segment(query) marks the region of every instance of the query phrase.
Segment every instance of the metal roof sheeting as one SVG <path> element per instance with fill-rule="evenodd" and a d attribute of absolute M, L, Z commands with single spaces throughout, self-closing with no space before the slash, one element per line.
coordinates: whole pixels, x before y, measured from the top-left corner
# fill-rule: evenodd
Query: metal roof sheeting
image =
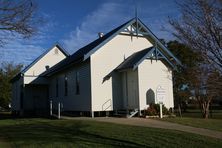
<path fill-rule="evenodd" d="M 120 71 L 122 70 L 134 68 L 134 65 L 138 63 L 140 60 L 144 58 L 144 56 L 146 56 L 148 52 L 149 52 L 154 48 L 152 47 L 145 49 L 135 53 L 130 56 L 119 65 L 115 70 Z"/>

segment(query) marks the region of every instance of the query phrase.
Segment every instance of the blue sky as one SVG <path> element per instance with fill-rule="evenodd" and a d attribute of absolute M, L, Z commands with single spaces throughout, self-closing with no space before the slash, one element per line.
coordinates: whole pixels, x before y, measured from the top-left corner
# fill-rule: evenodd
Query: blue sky
<path fill-rule="evenodd" d="M 21 63 L 25 65 L 29 64 L 31 62 L 46 50 L 50 48 L 57 42 L 63 46 L 68 52 L 72 53 L 81 47 L 92 41 L 98 37 L 98 32 L 102 32 L 106 33 L 132 18 L 135 17 L 135 4 L 137 5 L 138 11 L 138 16 L 153 32 L 159 38 L 163 38 L 167 40 L 173 39 L 173 37 L 167 30 L 171 29 L 168 23 L 168 18 L 169 16 L 173 18 L 178 17 L 179 13 L 174 0 L 104 0 L 37 0 L 38 8 L 38 14 L 46 19 L 45 25 L 39 26 L 39 32 L 30 39 L 24 39 L 17 35 L 3 47 L 0 47 L 0 62 L 8 62 Z"/>

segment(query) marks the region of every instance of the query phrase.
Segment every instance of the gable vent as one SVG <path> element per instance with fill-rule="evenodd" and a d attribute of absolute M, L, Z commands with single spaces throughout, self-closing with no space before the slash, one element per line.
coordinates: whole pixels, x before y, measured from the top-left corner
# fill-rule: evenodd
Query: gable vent
<path fill-rule="evenodd" d="M 54 51 L 54 54 L 58 55 L 57 54 L 59 53 L 57 47 Z"/>

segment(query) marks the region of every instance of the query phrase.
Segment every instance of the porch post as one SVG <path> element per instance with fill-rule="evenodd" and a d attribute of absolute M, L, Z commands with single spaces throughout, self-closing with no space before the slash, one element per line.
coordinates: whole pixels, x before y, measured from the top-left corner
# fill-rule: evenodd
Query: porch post
<path fill-rule="evenodd" d="M 60 101 L 58 104 L 58 119 L 60 119 L 61 118 L 60 113 Z"/>
<path fill-rule="evenodd" d="M 128 97 L 128 81 L 127 72 L 125 72 L 125 76 L 126 84 L 126 103 L 127 111 L 126 109 L 127 112 L 127 116 L 129 114 L 129 110 Z"/>
<path fill-rule="evenodd" d="M 141 110 L 139 108 L 139 117 L 142 116 Z"/>
<path fill-rule="evenodd" d="M 94 111 L 91 111 L 91 118 L 94 118 Z"/>

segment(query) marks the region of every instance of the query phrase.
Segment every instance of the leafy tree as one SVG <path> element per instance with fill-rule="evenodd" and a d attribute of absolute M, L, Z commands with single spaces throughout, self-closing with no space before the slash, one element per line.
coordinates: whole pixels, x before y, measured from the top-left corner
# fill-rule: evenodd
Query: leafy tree
<path fill-rule="evenodd" d="M 7 109 L 8 109 L 9 105 L 11 101 L 12 93 L 12 87 L 10 81 L 21 69 L 22 67 L 22 65 L 15 65 L 11 63 L 4 63 L 6 64 L 2 64 L 0 68 L 0 107 Z"/>
<path fill-rule="evenodd" d="M 177 41 L 171 41 L 167 43 L 168 48 L 180 59 L 183 65 L 184 66 L 178 67 L 177 71 L 174 71 L 174 88 L 175 102 L 178 106 L 178 108 L 183 107 L 184 107 L 184 102 L 191 96 L 193 96 L 196 100 L 196 101 L 199 105 L 202 112 L 202 114 L 204 118 L 208 118 L 209 114 L 209 106 L 212 100 L 213 99 L 221 95 L 221 91 L 220 90 L 222 87 L 222 78 L 219 72 L 209 65 L 209 63 L 204 60 L 201 53 L 194 50 L 193 50 L 184 44 L 180 43 Z"/>
<path fill-rule="evenodd" d="M 7 39 L 5 38 L 10 34 L 14 34 L 16 33 L 21 35 L 24 37 L 29 37 L 33 35 L 36 31 L 36 25 L 40 22 L 40 18 L 38 18 L 36 14 L 35 14 L 37 6 L 32 0 L 0 0 L 0 46 L 3 46 Z"/>
<path fill-rule="evenodd" d="M 176 41 L 169 41 L 167 44 L 168 49 L 170 49 L 174 54 L 176 56 L 179 58 L 183 65 L 184 66 L 179 66 L 174 72 L 174 91 L 175 103 L 179 110 L 179 112 L 182 107 L 184 112 L 185 110 L 186 112 L 186 103 L 187 99 L 191 96 L 191 93 L 188 87 L 190 82 L 190 75 L 188 75 L 188 73 L 190 70 L 192 68 L 198 65 L 199 61 L 201 61 L 201 59 L 199 55 L 191 49 L 185 45 L 175 40 Z"/>
<path fill-rule="evenodd" d="M 189 72 L 188 74 L 191 75 L 190 84 L 190 88 L 193 92 L 193 94 L 195 97 L 199 105 L 202 112 L 202 116 L 205 118 L 208 118 L 209 116 L 209 108 L 211 101 L 221 95 L 222 82 L 222 78 L 219 72 L 213 68 L 208 65 L 204 64 L 203 64 L 196 67 Z"/>

